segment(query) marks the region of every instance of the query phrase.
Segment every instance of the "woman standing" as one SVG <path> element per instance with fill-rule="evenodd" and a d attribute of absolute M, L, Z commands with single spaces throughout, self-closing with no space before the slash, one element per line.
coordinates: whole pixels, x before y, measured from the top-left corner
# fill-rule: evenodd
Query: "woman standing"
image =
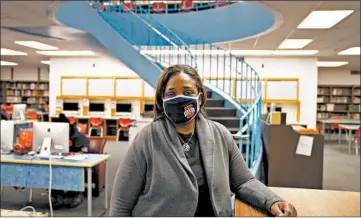
<path fill-rule="evenodd" d="M 207 119 L 205 113 L 206 91 L 198 74 L 194 69 L 186 65 L 176 65 L 165 69 L 159 79 L 156 91 L 155 114 L 154 122 L 145 127 L 135 138 L 117 172 L 113 187 L 110 211 L 110 216 L 232 216 L 231 196 L 233 191 L 237 198 L 276 216 L 297 215 L 296 211 L 292 205 L 285 202 L 255 178 L 247 167 L 229 131 L 222 125 Z"/>

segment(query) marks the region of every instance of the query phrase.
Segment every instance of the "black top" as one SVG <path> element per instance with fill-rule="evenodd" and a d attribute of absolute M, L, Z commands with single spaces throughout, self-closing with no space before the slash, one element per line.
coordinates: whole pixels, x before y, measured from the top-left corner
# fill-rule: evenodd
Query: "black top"
<path fill-rule="evenodd" d="M 193 216 L 204 217 L 215 216 L 213 210 L 212 204 L 210 199 L 208 186 L 205 173 L 203 162 L 201 154 L 199 142 L 197 136 L 196 131 L 193 136 L 190 134 L 185 135 L 179 134 L 181 137 L 180 141 L 182 145 L 187 142 L 189 143 L 190 149 L 189 151 L 184 151 L 185 155 L 190 166 L 193 172 L 197 179 L 198 187 L 198 203 L 195 215 Z M 190 139 L 191 135 L 193 137 Z"/>

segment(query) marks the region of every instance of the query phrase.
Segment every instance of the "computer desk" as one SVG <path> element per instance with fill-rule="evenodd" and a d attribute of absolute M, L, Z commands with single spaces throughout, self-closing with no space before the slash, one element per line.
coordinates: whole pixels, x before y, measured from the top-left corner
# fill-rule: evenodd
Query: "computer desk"
<path fill-rule="evenodd" d="M 1 155 L 1 191 L 3 191 L 3 186 L 13 186 L 49 189 L 49 160 L 40 158 L 35 156 L 10 154 L 5 155 Z M 76 160 L 56 159 L 52 158 L 51 162 L 52 170 L 52 184 L 51 189 L 59 190 L 80 191 L 84 191 L 85 185 L 85 168 L 87 171 L 87 188 L 88 216 L 92 216 L 92 167 L 106 161 L 111 155 L 97 154 L 87 154 L 86 158 L 82 160 Z M 107 167 L 105 167 L 105 209 L 108 208 L 107 174 Z"/>
<path fill-rule="evenodd" d="M 360 192 L 334 191 L 324 190 L 308 189 L 286 188 L 276 188 L 272 187 L 271 189 L 274 193 L 278 194 L 281 198 L 290 203 L 294 205 L 297 210 L 298 216 L 337 216 L 341 217 L 346 216 L 360 217 Z M 263 216 L 267 216 L 252 207 L 236 199 L 235 208 L 235 216 Z"/>

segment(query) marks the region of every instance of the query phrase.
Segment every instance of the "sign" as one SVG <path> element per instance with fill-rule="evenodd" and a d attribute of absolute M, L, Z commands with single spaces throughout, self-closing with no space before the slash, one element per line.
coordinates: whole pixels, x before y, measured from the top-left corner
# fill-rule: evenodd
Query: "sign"
<path fill-rule="evenodd" d="M 85 107 L 89 107 L 89 100 L 88 99 L 84 99 L 83 102 L 83 106 Z"/>
<path fill-rule="evenodd" d="M 312 149 L 313 143 L 314 138 L 309 136 L 305 136 L 301 135 L 297 146 L 296 153 L 296 154 L 301 155 L 307 156 L 311 156 Z"/>

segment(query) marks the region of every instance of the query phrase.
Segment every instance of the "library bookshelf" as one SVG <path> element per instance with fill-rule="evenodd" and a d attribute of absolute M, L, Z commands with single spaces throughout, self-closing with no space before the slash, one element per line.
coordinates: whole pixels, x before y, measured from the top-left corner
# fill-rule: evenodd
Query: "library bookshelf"
<path fill-rule="evenodd" d="M 18 104 L 26 104 L 28 108 L 32 108 L 36 109 L 41 107 L 47 104 L 49 99 L 49 81 L 1 81 L 1 96 L 0 98 L 3 103 Z"/>
<path fill-rule="evenodd" d="M 334 118 L 339 119 L 351 119 L 360 120 L 361 109 L 360 104 L 361 93 L 360 92 L 360 86 L 350 85 L 318 85 L 317 102 L 317 119 L 330 119 Z"/>

